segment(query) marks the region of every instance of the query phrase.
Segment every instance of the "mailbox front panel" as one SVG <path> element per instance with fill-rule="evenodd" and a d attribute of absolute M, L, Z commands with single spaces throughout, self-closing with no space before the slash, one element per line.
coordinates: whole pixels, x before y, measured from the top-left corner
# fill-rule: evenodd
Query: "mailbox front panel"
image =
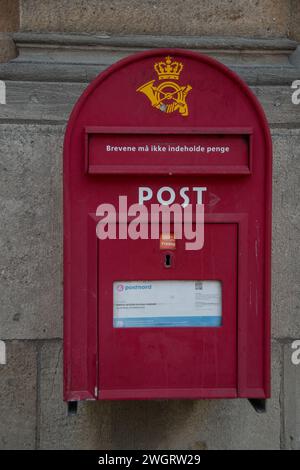
<path fill-rule="evenodd" d="M 178 50 L 156 50 L 135 55 L 118 63 L 99 76 L 86 90 L 75 107 L 66 132 L 64 156 L 64 297 L 65 399 L 222 398 L 267 398 L 270 393 L 270 258 L 271 214 L 271 144 L 269 131 L 262 109 L 249 89 L 235 74 L 214 60 L 191 52 Z M 202 203 L 204 208 L 204 243 L 201 249 L 187 250 L 185 238 L 180 239 L 170 232 L 168 242 L 162 227 L 158 222 L 159 238 L 124 238 L 131 223 L 131 216 L 124 222 L 124 206 L 120 207 L 120 196 L 126 196 L 127 205 L 142 204 L 149 212 L 153 204 L 176 204 L 181 208 L 188 202 L 192 208 L 192 218 L 195 222 L 197 204 Z M 115 222 L 116 238 L 99 239 L 99 206 L 115 207 Z M 150 220 L 141 222 L 144 228 L 150 224 Z"/>
<path fill-rule="evenodd" d="M 183 240 L 176 240 L 177 247 L 171 254 L 171 267 L 165 267 L 165 257 L 168 252 L 160 249 L 158 240 L 121 240 L 116 243 L 112 240 L 99 242 L 98 260 L 99 266 L 99 291 L 103 293 L 99 300 L 99 389 L 102 398 L 126 398 L 132 396 L 143 398 L 156 397 L 224 396 L 233 397 L 237 396 L 237 321 L 236 310 L 237 274 L 237 223 L 209 223 L 206 228 L 205 247 L 197 252 L 185 251 Z M 150 327 L 116 328 L 113 324 L 113 284 L 119 280 L 119 286 L 126 290 L 126 281 L 148 281 L 144 287 L 151 287 L 151 281 L 162 280 L 176 281 L 193 280 L 198 284 L 202 281 L 215 281 L 220 283 L 222 292 L 221 307 L 221 325 L 208 327 Z M 135 306 L 144 302 L 145 290 L 135 290 Z M 182 303 L 183 314 L 187 314 L 185 304 Z M 123 291 L 121 297 L 127 294 Z"/>

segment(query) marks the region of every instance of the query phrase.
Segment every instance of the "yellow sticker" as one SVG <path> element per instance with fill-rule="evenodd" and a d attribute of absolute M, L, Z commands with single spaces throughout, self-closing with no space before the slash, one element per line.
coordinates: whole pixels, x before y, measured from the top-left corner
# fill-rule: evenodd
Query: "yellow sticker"
<path fill-rule="evenodd" d="M 167 250 L 165 249 L 171 250 L 175 250 L 176 248 L 176 242 L 175 235 L 172 233 L 162 233 L 160 236 L 160 249 Z"/>

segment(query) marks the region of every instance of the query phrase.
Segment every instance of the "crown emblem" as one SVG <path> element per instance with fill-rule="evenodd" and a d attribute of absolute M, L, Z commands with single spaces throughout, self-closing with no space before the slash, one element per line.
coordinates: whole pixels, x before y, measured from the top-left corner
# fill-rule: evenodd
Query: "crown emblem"
<path fill-rule="evenodd" d="M 138 87 L 136 91 L 142 93 L 147 96 L 152 106 L 164 113 L 169 114 L 178 111 L 181 116 L 187 117 L 189 114 L 188 105 L 185 99 L 192 88 L 190 84 L 182 85 L 178 82 L 180 74 L 184 67 L 182 63 L 173 59 L 169 56 L 167 56 L 164 61 L 160 61 L 154 64 L 154 69 L 158 75 L 159 82 L 155 83 L 154 79 Z"/>
<path fill-rule="evenodd" d="M 159 80 L 171 79 L 178 80 L 181 72 L 183 68 L 183 64 L 179 62 L 175 61 L 172 62 L 172 58 L 168 55 L 165 59 L 165 62 L 160 61 L 162 62 L 155 63 L 154 68 L 158 75 Z"/>

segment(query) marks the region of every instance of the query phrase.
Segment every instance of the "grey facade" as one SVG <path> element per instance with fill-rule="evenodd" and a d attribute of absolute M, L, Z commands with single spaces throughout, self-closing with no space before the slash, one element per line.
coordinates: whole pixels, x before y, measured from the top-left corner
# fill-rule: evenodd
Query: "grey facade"
<path fill-rule="evenodd" d="M 44 1 L 26 0 L 20 2 L 20 31 L 13 33 L 0 24 L 4 34 L 0 39 L 3 49 L 0 78 L 6 85 L 6 104 L 0 104 L 0 176 L 1 236 L 0 265 L 1 291 L 0 338 L 6 345 L 6 364 L 0 364 L 0 449 L 300 449 L 300 365 L 292 363 L 293 342 L 300 339 L 300 206 L 300 105 L 292 102 L 292 83 L 300 78 L 300 4 L 296 1 L 271 0 L 255 1 L 145 1 Z M 265 414 L 257 415 L 246 400 L 149 401 L 82 403 L 76 417 L 68 417 L 62 395 L 62 150 L 64 131 L 72 106 L 90 81 L 110 64 L 134 52 L 158 47 L 181 47 L 211 55 L 232 68 L 248 83 L 264 107 L 271 128 L 274 150 L 273 173 L 272 326 L 272 395 Z M 19 29 L 14 22 L 12 30 Z"/>

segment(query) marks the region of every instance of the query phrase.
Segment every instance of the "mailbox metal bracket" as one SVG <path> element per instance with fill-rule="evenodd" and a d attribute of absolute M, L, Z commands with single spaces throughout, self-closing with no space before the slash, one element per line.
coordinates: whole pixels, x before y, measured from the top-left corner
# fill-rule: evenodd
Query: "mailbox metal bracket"
<path fill-rule="evenodd" d="M 253 407 L 256 412 L 260 414 L 262 413 L 266 413 L 266 404 L 267 400 L 265 399 L 249 398 L 251 399 L 248 399 L 250 403 Z"/>
<path fill-rule="evenodd" d="M 77 415 L 78 405 L 78 401 L 69 401 L 67 402 L 68 416 L 75 416 Z"/>

